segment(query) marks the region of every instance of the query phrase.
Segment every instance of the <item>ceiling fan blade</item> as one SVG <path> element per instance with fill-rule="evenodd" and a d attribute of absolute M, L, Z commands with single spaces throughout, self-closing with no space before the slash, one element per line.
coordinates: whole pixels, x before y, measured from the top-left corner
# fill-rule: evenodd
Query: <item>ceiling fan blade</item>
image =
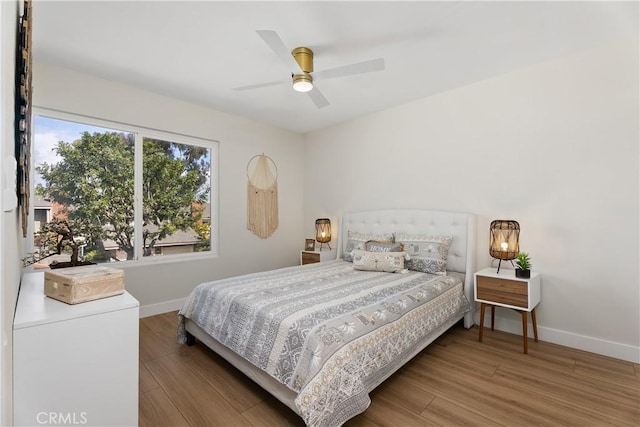
<path fill-rule="evenodd" d="M 279 80 L 281 81 L 274 81 L 255 84 L 244 86 L 233 88 L 234 91 L 243 91 L 255 89 L 272 86 L 288 83 L 283 81 Z"/>
<path fill-rule="evenodd" d="M 281 39 L 275 31 L 269 30 L 257 30 L 258 34 L 282 61 L 292 70 L 289 71 L 296 71 L 300 70 L 300 67 L 292 55 L 290 49 L 287 48 Z"/>
<path fill-rule="evenodd" d="M 385 70 L 385 63 L 384 58 L 375 58 L 377 59 L 370 60 L 326 70 L 319 71 L 313 73 L 313 78 L 327 79 L 347 76 L 357 74 L 380 71 Z"/>
<path fill-rule="evenodd" d="M 307 92 L 307 94 L 315 105 L 319 109 L 323 108 L 329 105 L 329 102 L 314 84 L 314 88 L 311 91 Z"/>

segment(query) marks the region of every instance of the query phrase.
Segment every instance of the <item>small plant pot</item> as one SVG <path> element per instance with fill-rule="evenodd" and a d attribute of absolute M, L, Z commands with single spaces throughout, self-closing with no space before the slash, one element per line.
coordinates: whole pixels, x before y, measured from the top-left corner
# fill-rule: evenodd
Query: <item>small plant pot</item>
<path fill-rule="evenodd" d="M 69 262 L 52 262 L 49 266 L 51 269 L 64 268 L 79 266 L 93 265 L 97 265 L 96 264 L 95 262 L 85 261 L 78 261 L 77 263 Z"/>
<path fill-rule="evenodd" d="M 515 272 L 515 276 L 518 278 L 530 278 L 531 271 L 529 270 L 523 270 L 519 268 L 516 268 Z"/>

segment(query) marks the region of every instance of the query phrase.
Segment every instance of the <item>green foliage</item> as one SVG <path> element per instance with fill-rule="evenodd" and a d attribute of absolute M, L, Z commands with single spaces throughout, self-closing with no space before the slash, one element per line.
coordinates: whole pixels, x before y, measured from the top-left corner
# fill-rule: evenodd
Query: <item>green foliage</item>
<path fill-rule="evenodd" d="M 149 139 L 145 139 L 143 143 L 143 184 L 144 204 L 143 213 L 145 225 L 151 224 L 156 227 L 145 228 L 144 234 L 145 243 L 149 240 L 162 239 L 178 230 L 185 230 L 196 225 L 198 218 L 196 214 L 194 204 L 200 205 L 206 202 L 206 193 L 199 191 L 206 178 L 201 167 L 208 169 L 208 163 L 194 166 L 194 162 L 188 154 L 184 159 L 175 158 L 176 153 L 183 153 L 187 150 L 180 144 L 174 144 L 177 150 L 170 150 L 167 146 L 168 142 Z"/>
<path fill-rule="evenodd" d="M 102 252 L 97 249 L 93 249 L 88 251 L 85 253 L 85 259 L 88 261 L 97 263 L 99 262 L 103 262 L 107 261 L 105 256 Z"/>
<path fill-rule="evenodd" d="M 205 251 L 210 249 L 209 245 L 210 239 L 211 224 L 207 222 L 199 221 L 193 226 L 193 229 L 201 240 L 201 241 L 196 247 L 196 251 Z M 196 212 L 196 218 L 201 219 L 203 213 L 202 208 L 198 208 Z"/>
<path fill-rule="evenodd" d="M 126 251 L 128 259 L 132 259 L 134 254 L 134 135 L 114 132 L 94 133 L 83 132 L 78 140 L 71 143 L 60 141 L 54 150 L 62 160 L 58 163 L 51 165 L 44 163 L 35 167 L 45 184 L 37 187 L 36 193 L 51 198 L 64 206 L 64 214 L 81 228 L 91 246 L 106 239 L 114 240 L 122 250 Z M 143 203 L 144 247 L 151 253 L 155 242 L 179 230 L 184 230 L 195 225 L 199 219 L 193 213 L 193 206 L 207 201 L 208 187 L 204 185 L 208 178 L 209 164 L 203 148 L 144 138 L 143 144 Z"/>
<path fill-rule="evenodd" d="M 531 262 L 528 253 L 520 252 L 517 256 L 516 260 L 516 264 L 520 269 L 525 270 L 530 270 L 531 268 Z"/>
<path fill-rule="evenodd" d="M 72 265 L 77 265 L 79 261 L 79 251 L 85 240 L 83 234 L 89 232 L 81 224 L 78 226 L 72 221 L 62 218 L 56 218 L 51 221 L 42 225 L 40 230 L 34 235 L 34 240 L 38 248 L 36 252 L 28 254 L 22 261 L 24 266 L 30 265 L 55 254 L 69 253 L 71 257 L 70 261 Z"/>

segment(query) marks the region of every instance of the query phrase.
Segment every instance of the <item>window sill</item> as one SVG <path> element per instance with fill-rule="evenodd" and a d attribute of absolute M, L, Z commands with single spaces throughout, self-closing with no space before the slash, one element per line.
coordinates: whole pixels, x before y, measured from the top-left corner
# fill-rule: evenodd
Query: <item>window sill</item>
<path fill-rule="evenodd" d="M 137 268 L 159 264 L 175 263 L 180 262 L 187 262 L 218 258 L 220 256 L 217 253 L 207 252 L 201 253 L 180 254 L 172 255 L 151 256 L 136 260 L 131 260 L 127 261 L 98 263 L 97 265 L 107 267 L 125 270 L 129 268 Z M 31 265 L 23 268 L 23 273 L 41 271 L 47 271 L 51 268 L 40 268 L 36 269 Z"/>

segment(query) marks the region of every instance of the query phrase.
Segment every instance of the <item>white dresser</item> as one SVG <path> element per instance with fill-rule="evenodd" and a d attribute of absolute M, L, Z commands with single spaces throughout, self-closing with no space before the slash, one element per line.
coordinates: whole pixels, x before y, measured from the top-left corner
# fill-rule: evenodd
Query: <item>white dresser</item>
<path fill-rule="evenodd" d="M 128 293 L 75 305 L 71 305 L 46 297 L 43 292 L 44 272 L 24 274 L 16 310 L 13 329 L 14 399 L 14 422 L 15 426 L 58 425 L 112 426 L 134 426 L 138 424 L 139 302 Z"/>

